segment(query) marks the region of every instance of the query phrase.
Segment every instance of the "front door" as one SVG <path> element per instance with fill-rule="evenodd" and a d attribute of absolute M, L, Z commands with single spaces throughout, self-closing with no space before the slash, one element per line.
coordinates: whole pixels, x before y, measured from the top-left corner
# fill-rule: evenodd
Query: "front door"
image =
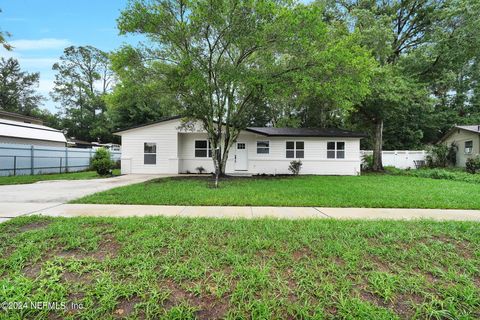
<path fill-rule="evenodd" d="M 247 171 L 248 169 L 248 155 L 246 147 L 246 143 L 242 142 L 238 142 L 236 143 L 235 164 L 235 170 L 238 171 Z"/>

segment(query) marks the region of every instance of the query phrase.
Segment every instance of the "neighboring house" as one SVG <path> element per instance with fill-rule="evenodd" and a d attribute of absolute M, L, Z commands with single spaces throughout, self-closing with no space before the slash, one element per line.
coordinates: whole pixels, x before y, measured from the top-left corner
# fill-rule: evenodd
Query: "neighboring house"
<path fill-rule="evenodd" d="M 341 175 L 358 175 L 360 171 L 360 140 L 365 134 L 338 129 L 272 128 L 268 127 L 256 128 L 251 127 L 241 132 L 237 140 L 231 148 L 226 168 L 226 174 L 238 173 L 253 174 L 284 174 L 289 173 L 288 168 L 291 160 L 301 160 L 303 164 L 300 174 Z M 198 167 L 202 167 L 208 172 L 214 172 L 213 162 L 211 158 L 212 152 L 205 131 L 197 124 L 184 125 L 180 117 L 170 117 L 157 122 L 120 131 L 116 133 L 122 140 L 122 174 L 134 173 L 151 174 L 196 172 Z"/>
<path fill-rule="evenodd" d="M 30 123 L 34 124 L 43 125 L 43 120 L 36 118 L 15 113 L 0 110 L 0 119 L 16 121 L 26 123 Z"/>
<path fill-rule="evenodd" d="M 465 167 L 466 159 L 474 157 L 480 154 L 480 125 L 463 125 L 461 126 L 455 126 L 449 131 L 446 134 L 439 142 L 439 143 L 448 145 L 455 144 L 457 148 L 456 157 L 456 166 Z"/>
<path fill-rule="evenodd" d="M 93 144 L 90 142 L 78 139 L 77 139 L 74 137 L 69 137 L 71 138 L 67 138 L 67 143 L 68 147 L 76 148 L 89 149 L 93 147 Z"/>
<path fill-rule="evenodd" d="M 66 140 L 63 133 L 61 131 L 45 126 L 38 124 L 2 119 L 0 115 L 0 143 L 17 144 L 23 144 L 39 146 L 62 147 L 66 147 Z"/>
<path fill-rule="evenodd" d="M 119 144 L 109 143 L 104 143 L 92 142 L 92 148 L 95 149 L 104 148 L 112 152 L 119 152 L 121 151 L 121 147 Z"/>

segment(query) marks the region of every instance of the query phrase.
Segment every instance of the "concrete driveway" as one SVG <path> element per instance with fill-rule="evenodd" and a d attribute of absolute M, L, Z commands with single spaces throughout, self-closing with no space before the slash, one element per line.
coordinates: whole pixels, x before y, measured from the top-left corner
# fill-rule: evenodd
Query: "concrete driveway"
<path fill-rule="evenodd" d="M 155 178 L 166 177 L 169 175 L 139 175 L 131 174 L 111 178 L 82 180 L 60 180 L 42 181 L 31 184 L 11 185 L 0 186 L 0 221 L 13 217 L 26 214 L 40 210 L 54 207 L 83 196 L 117 187 L 143 182 Z"/>

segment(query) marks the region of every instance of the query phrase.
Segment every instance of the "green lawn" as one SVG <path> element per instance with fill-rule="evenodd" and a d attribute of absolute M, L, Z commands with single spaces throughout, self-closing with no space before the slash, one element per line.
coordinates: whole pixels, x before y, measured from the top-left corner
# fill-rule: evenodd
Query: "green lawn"
<path fill-rule="evenodd" d="M 28 184 L 40 181 L 49 180 L 77 180 L 90 179 L 103 178 L 94 171 L 81 171 L 83 172 L 65 173 L 52 174 L 32 175 L 10 176 L 0 177 L 0 185 Z M 116 169 L 112 171 L 114 175 L 120 175 L 120 170 Z"/>
<path fill-rule="evenodd" d="M 66 310 L 36 310 L 31 308 L 0 310 L 0 319 L 102 319 L 123 318 L 136 319 L 212 319 L 216 318 L 239 319 L 280 319 L 284 318 L 341 319 L 480 319 L 480 224 L 472 222 L 391 221 L 287 220 L 252 220 L 196 219 L 153 217 L 145 218 L 55 218 L 21 217 L 0 225 L 0 302 L 16 302 L 39 301 L 64 303 Z M 70 310 L 72 303 L 84 307 L 79 310 Z"/>
<path fill-rule="evenodd" d="M 309 176 L 274 178 L 265 177 L 251 178 L 233 178 L 222 181 L 220 189 L 212 189 L 210 178 L 186 177 L 154 180 L 149 182 L 117 188 L 85 197 L 74 201 L 78 203 L 93 203 L 191 205 L 220 205 L 291 206 L 359 207 L 426 208 L 445 208 L 480 209 L 480 184 L 447 180 L 438 180 L 426 178 L 403 176 L 379 175 L 366 175 L 364 176 Z"/>

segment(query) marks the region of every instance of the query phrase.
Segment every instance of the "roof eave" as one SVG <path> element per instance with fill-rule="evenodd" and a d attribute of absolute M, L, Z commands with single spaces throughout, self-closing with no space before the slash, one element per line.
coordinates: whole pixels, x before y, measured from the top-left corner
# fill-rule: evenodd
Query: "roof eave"
<path fill-rule="evenodd" d="M 149 126 L 173 120 L 181 119 L 183 117 L 178 115 L 177 116 L 173 116 L 164 118 L 157 121 L 154 121 L 146 124 L 133 126 L 119 130 L 120 131 L 113 132 L 114 135 L 121 136 L 121 133 L 136 129 L 138 129 Z"/>
<path fill-rule="evenodd" d="M 22 137 L 11 135 L 0 134 L 0 137 L 4 137 L 13 138 L 29 140 L 46 141 L 52 142 L 67 143 L 67 141 L 61 140 L 44 139 L 38 138 Z"/>
<path fill-rule="evenodd" d="M 449 136 L 453 134 L 456 129 L 464 130 L 466 131 L 475 133 L 480 135 L 480 132 L 478 131 L 473 130 L 461 127 L 462 126 L 454 126 L 446 132 L 444 136 L 437 141 L 436 144 L 439 144 L 445 141 Z"/>

